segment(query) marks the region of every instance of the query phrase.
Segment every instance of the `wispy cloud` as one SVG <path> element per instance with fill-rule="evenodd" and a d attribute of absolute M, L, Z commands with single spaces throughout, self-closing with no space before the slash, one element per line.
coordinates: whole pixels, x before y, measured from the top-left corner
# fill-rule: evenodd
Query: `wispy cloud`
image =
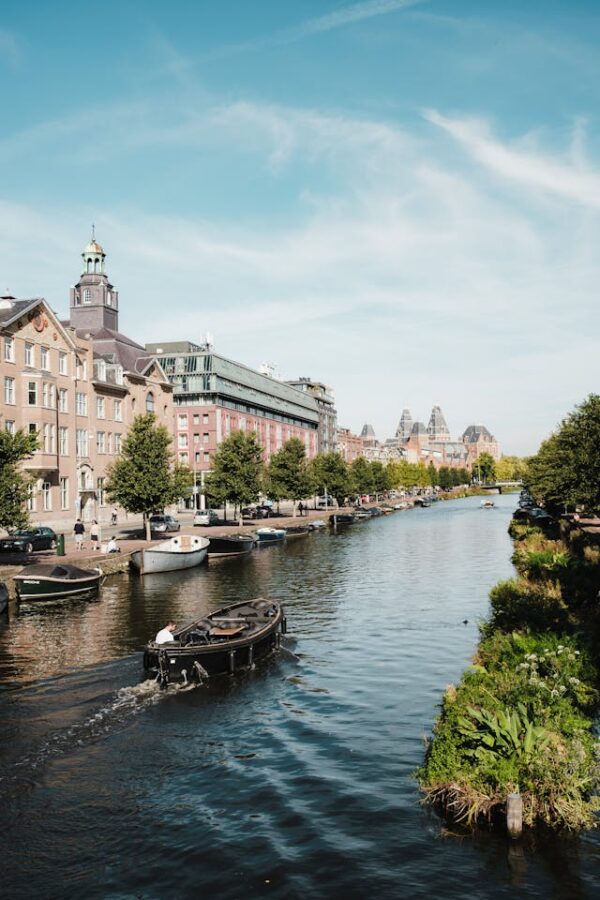
<path fill-rule="evenodd" d="M 536 190 L 595 209 L 600 209 L 600 174 L 585 165 L 582 150 L 582 121 L 575 122 L 573 147 L 568 161 L 563 161 L 539 150 L 510 146 L 494 138 L 487 123 L 472 119 L 448 118 L 433 110 L 424 112 L 426 120 L 448 132 L 481 165 L 498 176 Z"/>
<path fill-rule="evenodd" d="M 363 2 L 355 3 L 319 17 L 312 18 L 292 28 L 279 32 L 279 39 L 289 41 L 299 40 L 308 36 L 329 31 L 371 18 L 392 13 L 404 8 L 423 2 L 423 0 L 363 0 Z"/>

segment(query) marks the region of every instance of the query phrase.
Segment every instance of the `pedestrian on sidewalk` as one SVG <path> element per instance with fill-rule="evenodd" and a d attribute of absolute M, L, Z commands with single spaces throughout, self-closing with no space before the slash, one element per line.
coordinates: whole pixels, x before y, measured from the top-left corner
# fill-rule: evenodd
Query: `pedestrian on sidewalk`
<path fill-rule="evenodd" d="M 85 527 L 81 519 L 77 519 L 73 529 L 77 551 L 81 551 L 83 548 L 83 543 L 85 532 Z"/>
<path fill-rule="evenodd" d="M 100 550 L 100 528 L 97 520 L 93 520 L 92 524 L 90 528 L 90 539 L 93 545 L 93 549 L 96 551 Z"/>
<path fill-rule="evenodd" d="M 301 500 L 298 504 L 298 508 L 299 516 L 301 517 L 303 516 L 304 508 L 302 501 Z"/>
<path fill-rule="evenodd" d="M 113 508 L 111 515 L 111 526 L 113 526 L 117 524 L 117 509 Z"/>

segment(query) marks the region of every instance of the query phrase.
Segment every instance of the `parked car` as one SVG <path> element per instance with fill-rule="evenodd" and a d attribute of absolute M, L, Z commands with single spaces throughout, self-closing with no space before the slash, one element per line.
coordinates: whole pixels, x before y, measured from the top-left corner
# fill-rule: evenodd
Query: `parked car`
<path fill-rule="evenodd" d="M 203 510 L 197 510 L 194 515 L 193 522 L 193 526 L 209 526 L 218 524 L 219 518 L 216 512 L 210 509 Z"/>
<path fill-rule="evenodd" d="M 260 505 L 255 505 L 243 508 L 241 511 L 242 518 L 256 519 L 267 518 L 273 514 L 271 506 L 262 504 Z"/>
<path fill-rule="evenodd" d="M 158 533 L 175 532 L 180 530 L 180 523 L 175 517 L 168 515 L 154 515 L 150 517 L 150 524 L 151 532 Z"/>
<path fill-rule="evenodd" d="M 334 498 L 330 496 L 317 497 L 316 506 L 320 509 L 325 508 L 329 508 L 337 506 L 337 504 Z"/>
<path fill-rule="evenodd" d="M 47 527 L 31 527 L 33 528 L 21 529 L 14 532 L 8 537 L 0 540 L 0 551 L 8 551 L 30 553 L 36 550 L 51 549 L 55 549 L 57 540 L 57 535 L 53 530 Z"/>

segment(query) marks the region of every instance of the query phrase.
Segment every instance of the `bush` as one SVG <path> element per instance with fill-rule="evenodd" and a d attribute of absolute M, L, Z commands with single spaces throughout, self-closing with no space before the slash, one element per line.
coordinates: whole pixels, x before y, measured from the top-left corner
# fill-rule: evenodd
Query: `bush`
<path fill-rule="evenodd" d="M 517 629 L 528 629 L 536 631 L 544 631 L 548 629 L 565 630 L 570 622 L 568 609 L 562 597 L 560 584 L 549 581 L 534 583 L 524 579 L 511 579 L 495 585 L 490 594 L 492 613 L 489 629 L 499 628 L 504 631 L 511 631 Z"/>

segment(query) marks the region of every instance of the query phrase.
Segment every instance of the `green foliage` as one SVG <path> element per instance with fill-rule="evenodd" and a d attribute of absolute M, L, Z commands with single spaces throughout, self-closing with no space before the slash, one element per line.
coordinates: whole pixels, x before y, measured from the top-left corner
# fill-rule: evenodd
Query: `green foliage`
<path fill-rule="evenodd" d="M 307 464 L 304 444 L 297 438 L 290 438 L 279 451 L 272 455 L 266 474 L 265 481 L 266 490 L 269 496 L 276 500 L 287 499 L 297 501 L 309 496 L 312 491 L 312 485 Z"/>
<path fill-rule="evenodd" d="M 495 481 L 496 477 L 496 464 L 494 459 L 491 454 L 487 452 L 482 452 L 473 465 L 473 474 L 479 483 L 485 484 L 489 484 Z"/>
<path fill-rule="evenodd" d="M 498 481 L 522 481 L 526 477 L 527 469 L 527 462 L 524 458 L 520 458 L 515 456 L 503 456 L 496 463 L 496 477 Z"/>
<path fill-rule="evenodd" d="M 0 527 L 9 529 L 24 527 L 29 522 L 25 503 L 33 480 L 20 470 L 20 463 L 33 455 L 39 446 L 37 435 L 28 434 L 19 429 L 14 435 L 3 429 L 0 433 Z"/>
<path fill-rule="evenodd" d="M 316 490 L 335 497 L 339 505 L 343 505 L 345 498 L 352 493 L 353 486 L 349 468 L 342 456 L 338 453 L 318 454 L 309 464 L 309 473 Z"/>
<path fill-rule="evenodd" d="M 121 453 L 108 469 L 106 490 L 109 501 L 118 504 L 128 511 L 137 514 L 142 513 L 147 520 L 150 514 L 165 507 L 189 493 L 193 480 L 193 473 L 186 467 L 176 465 L 170 448 L 172 439 L 166 427 L 156 424 L 156 416 L 152 413 L 136 416 L 124 441 Z"/>
<path fill-rule="evenodd" d="M 557 582 L 547 581 L 536 583 L 523 579 L 511 579 L 498 583 L 490 592 L 492 615 L 489 627 L 509 631 L 520 629 L 543 630 L 548 628 L 565 629 L 569 622 L 569 610 L 562 597 L 560 586 Z"/>
<path fill-rule="evenodd" d="M 438 477 L 437 470 L 433 462 L 429 462 L 427 469 L 428 479 L 429 486 L 434 487 L 438 484 Z"/>
<path fill-rule="evenodd" d="M 375 460 L 370 463 L 374 493 L 381 493 L 387 491 L 392 487 L 390 474 L 387 468 L 379 461 Z"/>
<path fill-rule="evenodd" d="M 552 735 L 547 729 L 533 723 L 529 718 L 527 710 L 523 703 L 519 703 L 516 709 L 504 708 L 494 712 L 467 706 L 466 714 L 458 718 L 458 730 L 465 739 L 464 754 L 474 759 L 494 761 L 490 757 L 504 757 L 518 761 L 528 761 L 534 752 L 538 753 L 547 747 Z"/>
<path fill-rule="evenodd" d="M 211 505 L 221 505 L 226 501 L 240 507 L 255 502 L 258 498 L 261 489 L 264 470 L 262 449 L 254 432 L 237 431 L 232 433 L 220 445 L 214 455 L 212 468 L 206 480 L 206 491 Z"/>
<path fill-rule="evenodd" d="M 579 504 L 591 511 L 600 509 L 600 395 L 590 394 L 561 424 L 558 430 L 543 442 L 537 454 L 529 460 L 526 478 L 526 483 L 535 497 L 544 500 L 547 506 L 555 509 L 572 508 Z"/>
<path fill-rule="evenodd" d="M 350 465 L 350 471 L 353 491 L 359 494 L 370 494 L 374 492 L 375 486 L 371 465 L 364 457 L 356 457 Z"/>

